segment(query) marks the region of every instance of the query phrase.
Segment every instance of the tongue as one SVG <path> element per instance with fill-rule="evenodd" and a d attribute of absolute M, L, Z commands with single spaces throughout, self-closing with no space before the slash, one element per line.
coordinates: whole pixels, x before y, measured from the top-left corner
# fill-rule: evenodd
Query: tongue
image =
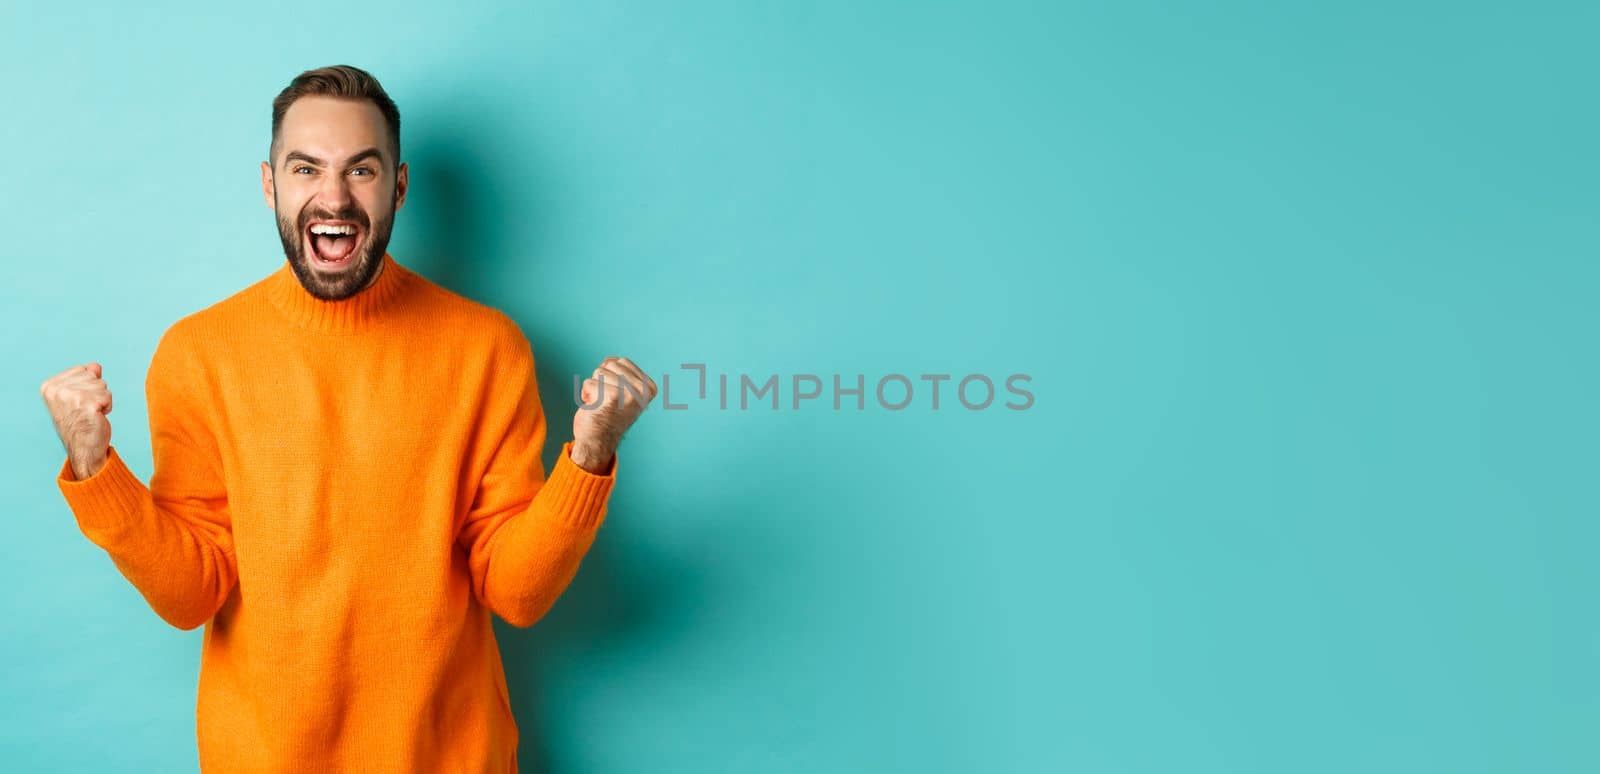
<path fill-rule="evenodd" d="M 353 250 L 356 241 L 353 236 L 335 235 L 325 235 L 319 234 L 314 236 L 315 247 L 321 257 L 327 260 L 334 261 L 342 260 Z"/>

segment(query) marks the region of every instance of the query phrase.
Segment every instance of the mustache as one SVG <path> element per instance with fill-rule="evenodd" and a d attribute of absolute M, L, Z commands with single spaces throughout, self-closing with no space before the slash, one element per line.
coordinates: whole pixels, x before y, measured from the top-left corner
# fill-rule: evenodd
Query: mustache
<path fill-rule="evenodd" d="M 299 221 L 301 231 L 313 220 L 327 220 L 350 221 L 356 223 L 366 229 L 370 224 L 364 211 L 353 207 L 348 207 L 337 212 L 303 212 Z"/>

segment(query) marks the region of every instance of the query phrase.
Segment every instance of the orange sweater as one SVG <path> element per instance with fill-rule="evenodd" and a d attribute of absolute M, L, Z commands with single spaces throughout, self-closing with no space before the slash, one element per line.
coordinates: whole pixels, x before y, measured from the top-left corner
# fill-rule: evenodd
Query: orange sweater
<path fill-rule="evenodd" d="M 154 465 L 148 488 L 129 471 L 113 445 L 104 468 L 78 482 L 65 460 L 56 480 L 86 537 L 104 550 L 163 620 L 186 631 L 205 623 L 197 702 L 197 735 L 201 770 L 223 774 L 258 772 L 515 772 L 518 740 L 490 611 L 517 627 L 532 626 L 567 587 L 603 522 L 618 463 L 599 476 L 572 463 L 568 442 L 546 481 L 540 456 L 546 433 L 529 342 L 506 314 L 450 292 L 386 256 L 375 283 L 349 299 L 327 303 L 305 292 L 285 261 L 275 273 L 171 326 L 159 341 L 145 381 Z"/>

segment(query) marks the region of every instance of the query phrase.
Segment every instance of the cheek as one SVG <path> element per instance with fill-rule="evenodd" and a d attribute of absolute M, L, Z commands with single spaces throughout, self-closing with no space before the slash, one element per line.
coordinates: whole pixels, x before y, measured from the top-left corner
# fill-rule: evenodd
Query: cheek
<path fill-rule="evenodd" d="M 389 202 L 386 193 L 375 190 L 363 190 L 356 198 L 358 205 L 367 213 L 375 219 L 381 213 L 387 210 Z"/>
<path fill-rule="evenodd" d="M 291 217 L 298 220 L 304 211 L 309 197 L 292 187 L 281 186 L 277 187 L 276 196 L 277 209 L 287 217 Z"/>
<path fill-rule="evenodd" d="M 359 199 L 358 204 L 366 215 L 369 226 L 375 227 L 387 220 L 391 213 L 391 203 L 386 194 L 382 196 L 375 195 L 371 196 L 364 196 Z"/>

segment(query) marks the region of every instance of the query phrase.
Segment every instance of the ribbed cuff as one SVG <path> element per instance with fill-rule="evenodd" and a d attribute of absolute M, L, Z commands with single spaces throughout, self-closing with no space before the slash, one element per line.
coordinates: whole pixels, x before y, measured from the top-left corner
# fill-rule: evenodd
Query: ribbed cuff
<path fill-rule="evenodd" d="M 148 496 L 145 486 L 127 467 L 113 445 L 108 447 L 108 455 L 102 467 L 87 479 L 75 480 L 69 457 L 64 461 L 57 477 L 57 484 L 78 522 L 81 530 L 95 543 L 103 546 L 122 529 L 135 522 L 143 507 L 143 501 Z"/>
<path fill-rule="evenodd" d="M 583 529 L 597 529 L 603 521 L 610 494 L 615 485 L 620 455 L 614 455 L 611 466 L 605 474 L 594 474 L 577 465 L 570 457 L 572 441 L 564 443 L 560 455 L 544 485 L 550 492 L 546 497 L 554 498 L 551 504 L 556 514 L 568 525 Z"/>

